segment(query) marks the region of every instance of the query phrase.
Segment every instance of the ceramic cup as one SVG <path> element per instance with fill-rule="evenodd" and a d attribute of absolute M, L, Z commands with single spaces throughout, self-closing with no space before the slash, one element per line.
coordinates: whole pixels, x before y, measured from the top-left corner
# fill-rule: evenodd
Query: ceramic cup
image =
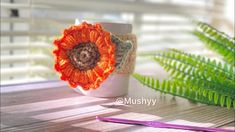
<path fill-rule="evenodd" d="M 84 95 L 98 97 L 116 97 L 125 95 L 128 93 L 128 89 L 130 74 L 121 74 L 113 73 L 101 84 L 99 88 L 96 89 L 84 90 L 80 87 L 75 88 L 74 90 L 83 94 Z M 99 22 L 103 27 L 105 30 L 110 32 L 114 34 L 127 34 L 132 32 L 132 25 L 130 24 L 119 23 L 115 23 Z M 76 19 L 75 25 L 77 25 L 81 23 L 77 20 Z M 97 23 L 95 22 L 88 22 L 91 23 Z"/>

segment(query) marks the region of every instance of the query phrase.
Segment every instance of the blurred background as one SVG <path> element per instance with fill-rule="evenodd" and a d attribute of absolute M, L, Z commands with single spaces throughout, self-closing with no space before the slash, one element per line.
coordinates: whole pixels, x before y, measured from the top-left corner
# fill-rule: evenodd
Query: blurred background
<path fill-rule="evenodd" d="M 15 84 L 58 79 L 53 67 L 54 59 L 51 52 L 53 48 L 53 40 L 56 36 L 60 35 L 61 31 L 74 23 L 76 18 L 91 21 L 120 22 L 125 23 L 129 23 L 133 25 L 133 33 L 137 35 L 138 41 L 138 49 L 137 54 L 170 48 L 175 48 L 183 50 L 187 52 L 204 55 L 212 58 L 218 56 L 207 48 L 194 36 L 190 33 L 194 27 L 190 20 L 193 19 L 204 21 L 214 26 L 234 38 L 234 0 L 59 0 L 1 0 L 1 85 Z M 150 70 L 156 71 L 157 67 L 140 57 L 137 57 L 136 68 L 136 72 L 145 72 L 148 66 L 154 66 L 150 68 L 148 74 L 155 73 Z"/>

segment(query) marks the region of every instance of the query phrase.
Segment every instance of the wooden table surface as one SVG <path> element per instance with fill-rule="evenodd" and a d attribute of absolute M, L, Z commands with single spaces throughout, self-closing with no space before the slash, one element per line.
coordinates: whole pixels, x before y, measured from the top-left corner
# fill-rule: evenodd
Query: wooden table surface
<path fill-rule="evenodd" d="M 115 103 L 116 98 L 99 98 L 84 96 L 67 87 L 65 83 L 58 81 L 45 82 L 7 86 L 1 87 L 1 131 L 22 131 L 26 132 L 35 131 L 44 131 L 48 132 L 61 131 L 109 131 L 158 131 L 163 132 L 167 131 L 170 132 L 181 131 L 183 130 L 164 129 L 141 126 L 103 122 L 97 121 L 94 116 L 117 117 L 129 119 L 148 120 L 155 120 L 180 124 L 187 124 L 199 126 L 220 127 L 234 130 L 234 125 L 235 121 L 234 116 L 234 110 L 213 106 L 209 106 L 202 104 L 196 104 L 182 98 L 161 94 L 142 85 L 132 77 L 130 82 L 128 95 L 121 98 L 129 98 L 136 99 L 140 98 L 151 99 L 156 99 L 157 103 L 153 106 L 149 106 L 145 104 L 139 105 L 140 104 L 126 105 Z"/>

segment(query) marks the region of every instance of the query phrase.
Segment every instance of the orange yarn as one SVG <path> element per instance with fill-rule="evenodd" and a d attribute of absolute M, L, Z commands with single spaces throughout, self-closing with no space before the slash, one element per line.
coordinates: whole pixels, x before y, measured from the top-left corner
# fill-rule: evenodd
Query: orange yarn
<path fill-rule="evenodd" d="M 54 67 L 56 71 L 60 73 L 61 77 L 60 76 L 61 80 L 68 81 L 71 87 L 76 88 L 74 87 L 81 86 L 84 90 L 88 90 L 92 88 L 98 88 L 103 81 L 114 71 L 115 67 L 115 44 L 112 43 L 110 33 L 103 30 L 101 24 L 96 24 L 94 25 L 84 22 L 77 26 L 72 26 L 69 28 L 64 30 L 63 35 L 59 39 L 54 40 L 54 44 L 56 48 L 53 52 L 55 56 L 55 63 Z M 82 70 L 79 67 L 86 65 L 91 68 L 84 70 Z M 97 48 L 98 53 L 94 52 L 97 50 L 95 50 L 88 46 L 93 44 Z M 92 62 L 93 65 L 88 65 Z M 80 48 L 82 43 L 83 47 Z M 87 51 L 81 51 L 85 49 Z M 96 58 L 98 59 L 94 59 L 94 55 Z M 88 57 L 85 60 L 84 57 Z M 89 47 L 84 47 L 86 45 Z"/>

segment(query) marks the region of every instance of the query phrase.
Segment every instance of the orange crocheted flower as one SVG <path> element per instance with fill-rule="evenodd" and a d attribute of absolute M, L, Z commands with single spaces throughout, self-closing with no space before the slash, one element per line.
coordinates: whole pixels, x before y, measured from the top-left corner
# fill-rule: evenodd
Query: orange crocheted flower
<path fill-rule="evenodd" d="M 84 90 L 88 90 L 91 88 L 95 88 L 99 87 L 102 82 L 114 71 L 115 67 L 115 45 L 112 43 L 110 33 L 103 30 L 100 24 L 96 24 L 94 25 L 84 22 L 77 26 L 72 26 L 69 28 L 64 30 L 63 35 L 58 39 L 54 41 L 56 48 L 53 52 L 55 56 L 55 63 L 54 67 L 56 71 L 58 71 L 61 75 L 61 80 L 68 81 L 71 87 L 76 88 L 74 87 L 81 86 Z"/>

